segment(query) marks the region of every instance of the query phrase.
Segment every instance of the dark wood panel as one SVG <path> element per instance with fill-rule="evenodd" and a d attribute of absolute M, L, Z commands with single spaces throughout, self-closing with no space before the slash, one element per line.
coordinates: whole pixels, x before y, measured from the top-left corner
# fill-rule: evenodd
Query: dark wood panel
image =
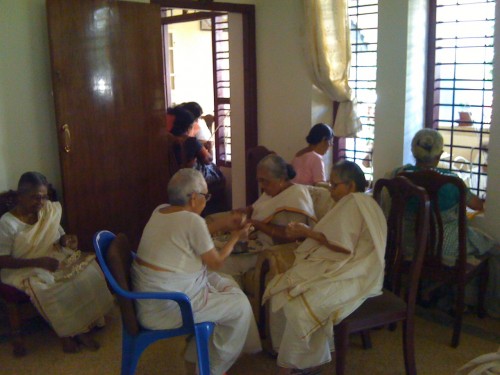
<path fill-rule="evenodd" d="M 91 237 L 96 230 L 105 229 L 126 233 L 135 245 L 140 237 L 143 227 L 155 206 L 166 200 L 166 186 L 169 178 L 164 119 L 164 98 L 160 11 L 157 5 L 100 0 L 48 0 L 47 4 L 54 96 L 59 137 L 65 209 L 68 220 L 68 231 L 78 234 L 84 247 L 91 249 Z M 70 152 L 64 151 L 66 136 L 60 129 L 65 123 L 71 134 Z"/>

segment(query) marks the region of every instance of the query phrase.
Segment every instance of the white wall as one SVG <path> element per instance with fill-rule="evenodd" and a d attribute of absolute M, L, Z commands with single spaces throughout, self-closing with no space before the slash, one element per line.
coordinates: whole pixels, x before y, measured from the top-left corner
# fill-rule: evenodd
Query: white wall
<path fill-rule="evenodd" d="M 374 168 L 375 181 L 380 178 L 386 173 L 403 164 L 414 162 L 411 152 L 411 140 L 416 132 L 424 126 L 426 49 L 426 18 L 427 0 L 405 0 L 396 2 L 392 0 L 379 0 L 379 15 L 377 65 L 377 99 L 375 119 Z"/>
<path fill-rule="evenodd" d="M 50 71 L 48 36 L 45 5 L 45 0 L 0 0 L 0 160 L 0 191 L 16 187 L 19 176 L 25 171 L 34 170 L 42 173 L 60 190 L 61 183 L 58 156 L 54 109 Z"/>
<path fill-rule="evenodd" d="M 312 85 L 307 73 L 302 46 L 303 31 L 302 20 L 302 2 L 286 0 L 259 0 L 256 5 L 257 51 L 257 81 L 258 103 L 259 144 L 275 151 L 287 160 L 291 160 L 295 153 L 306 145 L 305 138 L 311 126 Z"/>

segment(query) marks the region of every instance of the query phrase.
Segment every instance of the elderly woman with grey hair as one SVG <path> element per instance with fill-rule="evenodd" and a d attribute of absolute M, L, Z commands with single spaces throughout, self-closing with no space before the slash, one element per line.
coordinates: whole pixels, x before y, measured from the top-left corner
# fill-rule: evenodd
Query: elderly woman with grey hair
<path fill-rule="evenodd" d="M 278 243 L 294 242 L 287 234 L 286 229 L 287 224 L 291 222 L 298 222 L 308 224 L 315 222 L 316 218 L 312 198 L 306 185 L 294 184 L 291 180 L 297 175 L 292 165 L 286 163 L 284 159 L 272 153 L 260 161 L 257 167 L 257 179 L 263 193 L 248 210 L 250 221 L 258 232 L 257 236 L 264 246 L 271 246 Z"/>
<path fill-rule="evenodd" d="M 416 133 L 412 141 L 412 153 L 416 160 L 416 165 L 408 164 L 393 171 L 391 177 L 395 176 L 401 172 L 410 171 L 417 171 L 427 169 L 433 169 L 445 175 L 458 176 L 449 170 L 437 167 L 443 150 L 443 137 L 439 132 L 433 129 L 422 129 Z M 457 258 L 458 254 L 458 214 L 457 209 L 459 196 L 457 188 L 452 185 L 444 185 L 439 192 L 440 209 L 443 221 L 444 231 L 443 257 L 452 262 Z M 467 231 L 467 248 L 469 254 L 479 256 L 489 252 L 495 252 L 495 241 L 483 232 L 475 228 L 468 226 Z M 487 292 L 493 294 L 487 303 L 489 313 L 500 314 L 500 290 L 493 291 L 499 288 L 498 278 L 500 274 L 500 264 L 498 256 L 490 258 L 490 285 L 494 287 Z M 467 189 L 466 205 L 473 210 L 483 210 L 484 202 Z M 439 303 L 447 308 L 451 299 L 446 297 Z M 498 310 L 494 312 L 490 308 Z"/>
<path fill-rule="evenodd" d="M 213 230 L 230 229 L 230 225 L 214 223 L 209 227 L 200 216 L 209 197 L 206 183 L 201 173 L 193 169 L 181 169 L 173 176 L 168 185 L 169 205 L 161 205 L 155 209 L 144 230 L 132 268 L 132 278 L 134 290 L 144 292 L 183 292 L 191 299 L 195 322 L 210 321 L 217 323 L 210 344 L 210 360 L 211 374 L 224 374 L 236 360 L 242 351 L 255 352 L 261 349 L 256 325 L 248 299 L 233 281 L 209 270 L 218 270 L 232 251 L 237 241 L 247 237 L 250 224 L 239 223 L 238 227 L 232 230 L 229 240 L 219 251 L 215 247 L 210 234 Z M 177 304 L 173 301 L 141 300 L 137 302 L 138 319 L 143 327 L 150 329 L 163 329 L 180 327 L 182 320 Z M 185 359 L 191 363 L 195 358 L 195 342 L 191 340 L 186 351 Z"/>

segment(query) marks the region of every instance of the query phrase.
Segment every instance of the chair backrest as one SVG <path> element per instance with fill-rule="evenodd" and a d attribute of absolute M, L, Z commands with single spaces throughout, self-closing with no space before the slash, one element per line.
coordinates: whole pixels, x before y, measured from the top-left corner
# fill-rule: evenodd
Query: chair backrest
<path fill-rule="evenodd" d="M 274 154 L 274 152 L 269 150 L 263 146 L 256 146 L 248 149 L 247 154 L 246 166 L 249 176 L 252 176 L 254 183 L 247 181 L 247 184 L 251 184 L 251 188 L 247 197 L 247 202 L 253 203 L 259 196 L 259 188 L 256 176 L 258 163 L 266 156 L 270 154 Z"/>
<path fill-rule="evenodd" d="M 443 267 L 443 257 L 444 231 L 443 220 L 440 208 L 440 199 L 444 199 L 445 195 L 441 189 L 445 185 L 450 184 L 456 188 L 458 192 L 458 229 L 458 233 L 451 233 L 452 236 L 457 236 L 459 245 L 457 263 L 458 267 L 465 270 L 467 253 L 466 236 L 466 187 L 463 181 L 458 177 L 443 174 L 433 170 L 430 169 L 412 172 L 404 172 L 399 174 L 405 176 L 417 185 L 423 187 L 428 193 L 431 204 L 430 226 L 425 261 L 425 267 L 439 268 Z"/>
<path fill-rule="evenodd" d="M 386 268 L 385 287 L 399 295 L 401 291 L 401 282 L 403 271 L 403 264 L 405 260 L 405 245 L 402 240 L 408 240 L 408 235 L 415 235 L 415 241 L 410 242 L 414 245 L 412 252 L 413 256 L 409 272 L 408 287 L 406 291 L 406 299 L 409 313 L 414 311 L 420 275 L 422 268 L 429 225 L 429 199 L 425 190 L 404 177 L 397 177 L 392 179 L 381 179 L 376 182 L 374 190 L 374 199 L 381 205 L 383 199 L 388 199 L 381 193 L 386 190 L 390 199 L 390 207 L 387 219 L 388 229 L 386 248 Z M 408 202 L 416 200 L 418 207 L 414 213 L 415 217 L 415 229 L 414 233 L 408 233 L 405 229 Z"/>
<path fill-rule="evenodd" d="M 13 190 L 9 190 L 0 194 L 0 217 L 7 212 L 14 208 L 17 203 L 17 192 Z M 48 186 L 48 196 L 51 201 L 57 201 L 57 195 L 55 190 L 50 183 Z"/>
<path fill-rule="evenodd" d="M 101 231 L 94 236 L 94 245 L 98 259 L 105 275 L 113 290 L 117 293 L 117 297 L 121 313 L 123 325 L 129 334 L 134 336 L 139 333 L 140 327 L 137 318 L 133 300 L 122 295 L 124 291 L 131 292 L 131 282 L 130 271 L 132 262 L 131 247 L 127 238 L 123 233 L 116 236 L 112 233 L 107 231 Z"/>

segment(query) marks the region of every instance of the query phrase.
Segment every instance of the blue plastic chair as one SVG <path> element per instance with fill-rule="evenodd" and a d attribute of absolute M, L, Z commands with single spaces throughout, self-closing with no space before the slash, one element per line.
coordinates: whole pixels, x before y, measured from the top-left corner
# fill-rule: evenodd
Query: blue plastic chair
<path fill-rule="evenodd" d="M 190 334 L 194 335 L 196 340 L 199 374 L 204 375 L 210 375 L 208 341 L 214 329 L 214 323 L 210 322 L 194 323 L 193 314 L 189 297 L 183 293 L 177 292 L 132 292 L 130 286 L 130 268 L 133 257 L 128 239 L 123 233 L 116 236 L 108 231 L 100 231 L 94 235 L 93 241 L 96 254 L 105 276 L 114 291 L 117 295 L 122 317 L 122 358 L 121 375 L 133 375 L 141 354 L 149 345 L 159 340 Z M 173 300 L 179 304 L 183 323 L 181 327 L 173 329 L 157 330 L 148 330 L 140 327 L 136 316 L 134 304 L 135 299 L 156 299 Z"/>

